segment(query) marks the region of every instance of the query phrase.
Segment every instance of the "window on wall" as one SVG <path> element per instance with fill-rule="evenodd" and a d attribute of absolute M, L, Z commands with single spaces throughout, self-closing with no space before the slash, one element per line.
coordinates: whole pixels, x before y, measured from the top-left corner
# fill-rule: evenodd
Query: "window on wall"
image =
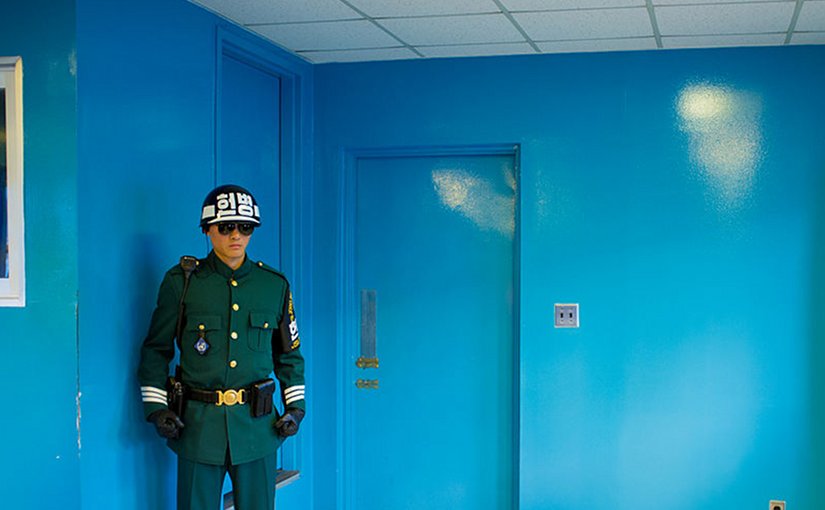
<path fill-rule="evenodd" d="M 23 191 L 22 62 L 19 57 L 0 57 L 0 306 L 25 306 L 25 290 L 23 212 Z"/>

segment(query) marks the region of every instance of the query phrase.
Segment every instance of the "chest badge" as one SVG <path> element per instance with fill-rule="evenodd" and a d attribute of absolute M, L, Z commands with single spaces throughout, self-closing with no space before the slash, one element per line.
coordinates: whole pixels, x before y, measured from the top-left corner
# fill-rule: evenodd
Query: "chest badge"
<path fill-rule="evenodd" d="M 198 337 L 197 341 L 194 343 L 194 347 L 198 354 L 202 356 L 205 355 L 210 348 L 210 345 L 205 338 L 203 333 L 201 332 Z"/>

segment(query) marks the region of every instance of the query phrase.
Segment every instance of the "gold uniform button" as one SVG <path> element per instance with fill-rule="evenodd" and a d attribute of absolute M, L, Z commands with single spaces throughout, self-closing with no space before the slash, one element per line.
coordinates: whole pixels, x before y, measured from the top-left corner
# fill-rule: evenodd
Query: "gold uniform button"
<path fill-rule="evenodd" d="M 238 311 L 239 310 L 239 306 L 238 304 L 234 304 L 233 303 L 232 308 L 234 311 Z"/>
<path fill-rule="evenodd" d="M 199 330 L 203 330 L 205 329 L 205 325 L 203 324 L 199 324 L 198 327 Z"/>
<path fill-rule="evenodd" d="M 237 287 L 238 286 L 238 282 L 237 281 L 233 279 L 234 280 L 230 280 L 232 281 L 230 282 L 233 287 Z"/>
<path fill-rule="evenodd" d="M 260 267 L 262 267 L 263 266 L 263 262 L 260 261 L 256 264 Z"/>
<path fill-rule="evenodd" d="M 232 339 L 237 339 L 238 337 L 238 336 L 237 332 L 232 331 L 230 336 L 231 336 Z"/>
<path fill-rule="evenodd" d="M 269 327 L 269 323 L 267 322 L 266 321 L 263 325 L 263 328 L 266 329 Z"/>
<path fill-rule="evenodd" d="M 235 360 L 231 360 L 233 361 L 230 361 L 229 365 L 231 368 L 235 368 L 237 366 L 237 362 Z"/>

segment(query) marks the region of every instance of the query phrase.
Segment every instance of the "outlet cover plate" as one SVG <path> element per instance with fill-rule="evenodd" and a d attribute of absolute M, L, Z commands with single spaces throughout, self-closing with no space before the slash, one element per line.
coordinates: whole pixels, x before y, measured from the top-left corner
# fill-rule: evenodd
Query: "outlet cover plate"
<path fill-rule="evenodd" d="M 769 510 L 786 510 L 786 503 L 785 501 L 777 500 L 771 500 L 769 503 Z"/>
<path fill-rule="evenodd" d="M 579 304 L 563 303 L 556 303 L 554 306 L 554 324 L 555 328 L 579 328 Z"/>

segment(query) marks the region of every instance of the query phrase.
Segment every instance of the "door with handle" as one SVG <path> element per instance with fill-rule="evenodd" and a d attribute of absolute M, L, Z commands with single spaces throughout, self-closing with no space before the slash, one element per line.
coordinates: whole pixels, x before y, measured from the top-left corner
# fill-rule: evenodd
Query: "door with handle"
<path fill-rule="evenodd" d="M 512 508 L 514 490 L 516 412 L 514 399 L 515 355 L 514 315 L 515 153 L 362 157 L 355 160 L 354 287 L 351 298 L 360 303 L 358 335 L 350 361 L 352 413 L 348 507 L 358 510 L 412 509 L 493 510 Z"/>

